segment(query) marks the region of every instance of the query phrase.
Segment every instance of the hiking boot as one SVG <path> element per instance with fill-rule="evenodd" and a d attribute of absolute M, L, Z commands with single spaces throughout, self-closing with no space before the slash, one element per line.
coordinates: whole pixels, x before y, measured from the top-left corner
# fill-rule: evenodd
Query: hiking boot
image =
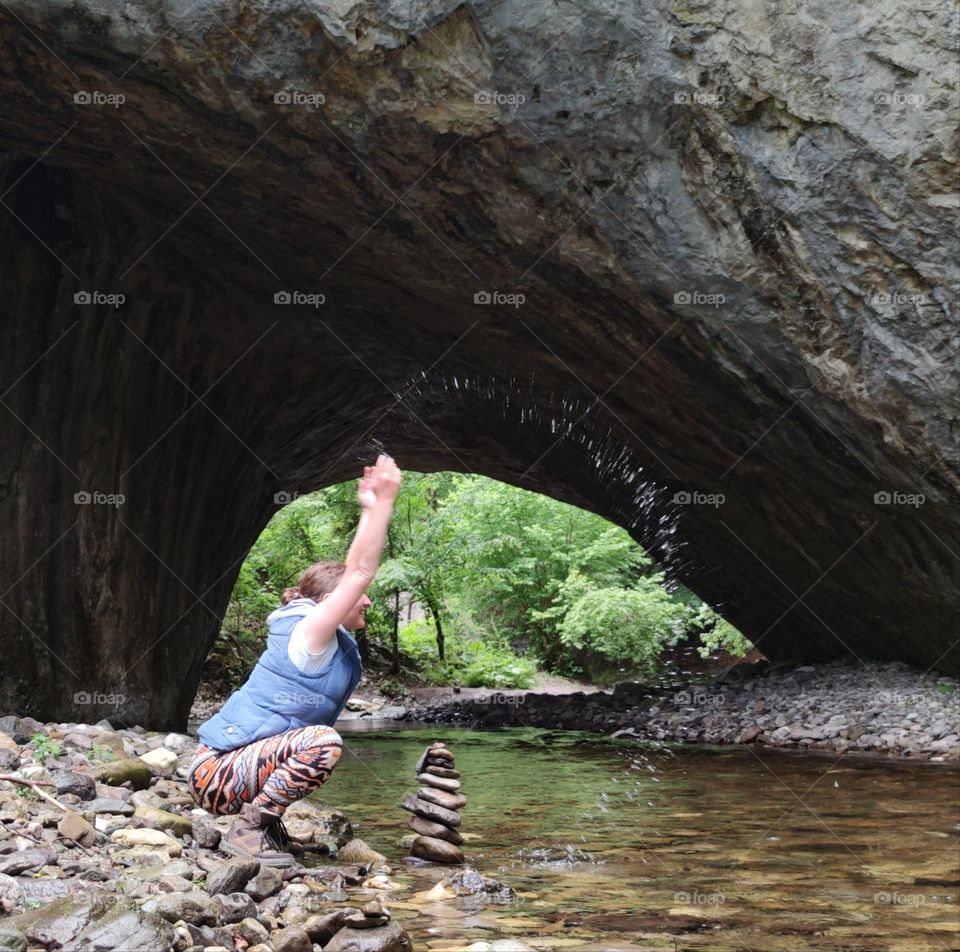
<path fill-rule="evenodd" d="M 220 843 L 220 849 L 230 854 L 259 861 L 264 866 L 291 866 L 295 862 L 293 854 L 283 851 L 275 825 L 280 821 L 261 814 L 258 808 L 252 804 L 245 804 Z"/>

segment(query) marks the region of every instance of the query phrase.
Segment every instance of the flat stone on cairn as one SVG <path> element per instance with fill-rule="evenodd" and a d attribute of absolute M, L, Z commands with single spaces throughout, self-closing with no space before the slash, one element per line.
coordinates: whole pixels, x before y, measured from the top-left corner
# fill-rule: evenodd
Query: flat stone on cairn
<path fill-rule="evenodd" d="M 423 752 L 416 765 L 417 781 L 423 785 L 416 795 L 410 794 L 401 805 L 413 815 L 408 818 L 408 826 L 418 834 L 411 845 L 412 856 L 444 864 L 459 864 L 464 862 L 464 856 L 459 846 L 464 840 L 457 830 L 461 820 L 458 809 L 466 805 L 466 798 L 456 791 L 460 789 L 459 772 L 454 769 L 454 757 L 442 742 L 435 742 Z"/>

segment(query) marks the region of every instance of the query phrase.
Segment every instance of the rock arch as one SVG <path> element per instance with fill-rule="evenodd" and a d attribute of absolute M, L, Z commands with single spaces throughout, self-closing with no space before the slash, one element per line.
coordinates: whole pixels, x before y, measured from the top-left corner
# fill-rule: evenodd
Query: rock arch
<path fill-rule="evenodd" d="M 0 12 L 2 349 L 0 396 L 0 637 L 5 650 L 0 705 L 47 717 L 119 719 L 181 728 L 238 565 L 284 493 L 305 492 L 350 476 L 378 438 L 409 468 L 476 470 L 586 506 L 625 524 L 677 575 L 780 660 L 878 656 L 956 671 L 956 643 L 955 150 L 948 13 L 927 12 L 921 28 L 891 33 L 913 10 L 821 12 L 828 24 L 787 0 L 773 25 L 729 2 L 698 11 L 650 1 L 615 16 L 605 5 L 533 16 L 528 5 L 421 3 L 403 11 L 379 0 L 353 6 L 200 2 L 178 12 L 164 4 L 10 0 Z"/>

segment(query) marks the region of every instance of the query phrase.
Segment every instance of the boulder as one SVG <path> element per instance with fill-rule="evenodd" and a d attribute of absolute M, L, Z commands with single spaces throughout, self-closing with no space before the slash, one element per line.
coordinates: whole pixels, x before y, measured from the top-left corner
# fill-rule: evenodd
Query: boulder
<path fill-rule="evenodd" d="M 78 938 L 85 928 L 104 915 L 118 903 L 117 897 L 101 893 L 89 896 L 73 896 L 59 899 L 10 919 L 6 924 L 18 930 L 27 936 L 30 945 L 58 949 L 79 949 L 81 944 Z"/>
<path fill-rule="evenodd" d="M 28 942 L 26 935 L 19 930 L 0 923 L 0 952 L 27 952 Z"/>
<path fill-rule="evenodd" d="M 418 774 L 416 779 L 424 785 L 451 792 L 454 792 L 460 789 L 461 785 L 460 781 L 456 779 L 441 777 L 432 773 Z"/>
<path fill-rule="evenodd" d="M 328 944 L 323 947 L 323 952 L 413 952 L 413 944 L 408 934 L 396 920 L 390 920 L 386 925 L 372 929 L 358 929 L 345 927 L 335 934 Z"/>
<path fill-rule="evenodd" d="M 97 770 L 96 775 L 97 779 L 106 784 L 117 787 L 128 782 L 134 790 L 144 790 L 150 785 L 152 774 L 148 765 L 137 759 L 121 759 L 104 763 Z"/>
<path fill-rule="evenodd" d="M 11 875 L 0 873 L 0 915 L 7 914 L 17 915 L 25 909 L 25 901 L 21 883 Z"/>
<path fill-rule="evenodd" d="M 134 816 L 140 818 L 147 827 L 158 830 L 167 831 L 178 837 L 193 834 L 193 823 L 190 818 L 161 809 L 145 806 L 135 808 Z"/>
<path fill-rule="evenodd" d="M 64 839 L 77 843 L 83 846 L 94 846 L 99 837 L 95 828 L 82 817 L 73 812 L 66 813 L 58 824 L 58 831 Z"/>
<path fill-rule="evenodd" d="M 312 942 L 324 947 L 343 926 L 347 917 L 358 911 L 349 907 L 345 907 L 320 915 L 311 916 L 301 923 L 301 927 L 306 931 Z"/>
<path fill-rule="evenodd" d="M 235 858 L 218 865 L 214 871 L 208 874 L 205 887 L 208 893 L 213 894 L 223 893 L 228 894 L 242 891 L 250 880 L 260 871 L 261 867 L 259 861 L 240 858 Z"/>
<path fill-rule="evenodd" d="M 410 795 L 401 804 L 404 809 L 425 819 L 451 827 L 458 827 L 461 822 L 461 817 L 456 811 L 448 810 L 434 803 Z"/>
<path fill-rule="evenodd" d="M 236 923 L 248 918 L 257 917 L 257 908 L 253 898 L 245 892 L 236 891 L 229 893 L 218 893 L 212 896 L 218 908 L 220 922 L 225 925 Z"/>
<path fill-rule="evenodd" d="M 137 828 L 135 829 L 121 829 L 110 834 L 110 841 L 126 846 L 147 847 L 161 850 L 166 853 L 168 857 L 178 858 L 182 853 L 182 846 L 179 842 L 163 831 L 147 828 Z"/>
<path fill-rule="evenodd" d="M 82 800 L 90 801 L 96 798 L 96 784 L 94 778 L 89 775 L 67 770 L 55 769 L 50 774 L 52 782 L 56 785 L 56 795 L 72 794 Z"/>
<path fill-rule="evenodd" d="M 276 894 L 282 887 L 284 881 L 281 873 L 278 869 L 271 867 L 261 867 L 258 873 L 246 884 L 244 891 L 258 902 Z"/>
<path fill-rule="evenodd" d="M 429 787 L 422 787 L 417 792 L 417 797 L 422 801 L 428 801 L 448 810 L 453 811 L 458 810 L 467 805 L 467 798 L 461 794 L 456 794 L 435 788 Z"/>
<path fill-rule="evenodd" d="M 455 845 L 462 845 L 463 837 L 457 830 L 440 823 L 434 822 L 414 815 L 407 818 L 408 827 L 419 835 L 444 839 Z"/>
<path fill-rule="evenodd" d="M 458 864 L 464 862 L 464 855 L 458 847 L 443 839 L 421 835 L 412 843 L 411 854 L 417 857 L 441 863 Z"/>
<path fill-rule="evenodd" d="M 138 759 L 149 768 L 152 773 L 165 778 L 171 777 L 177 765 L 179 758 L 176 753 L 165 748 L 159 747 L 144 754 Z"/>
<path fill-rule="evenodd" d="M 304 845 L 314 843 L 333 842 L 339 847 L 345 845 L 353 835 L 352 827 L 348 818 L 342 811 L 330 805 L 304 800 L 300 800 L 288 807 L 283 816 L 284 825 L 292 841 Z"/>
<path fill-rule="evenodd" d="M 118 906 L 90 925 L 76 937 L 76 947 L 87 952 L 124 952 L 131 950 L 138 952 L 168 952 L 174 940 L 175 932 L 172 926 L 161 918 L 137 908 L 118 904 Z"/>
<path fill-rule="evenodd" d="M 6 855 L 0 855 L 0 874 L 12 876 L 29 872 L 36 872 L 46 865 L 55 863 L 57 855 L 55 851 L 45 846 L 38 846 L 25 849 Z"/>
<path fill-rule="evenodd" d="M 220 911 L 215 898 L 200 890 L 186 892 L 174 892 L 165 894 L 149 900 L 143 904 L 142 909 L 146 912 L 155 914 L 169 922 L 174 923 L 180 920 L 199 926 L 204 925 L 214 926 L 220 923 Z"/>
<path fill-rule="evenodd" d="M 273 933 L 271 941 L 275 952 L 313 952 L 313 945 L 307 932 L 300 925 L 292 925 Z"/>
<path fill-rule="evenodd" d="M 355 838 L 339 850 L 337 858 L 339 862 L 359 865 L 370 863 L 376 866 L 386 864 L 386 857 L 371 848 L 361 838 Z"/>

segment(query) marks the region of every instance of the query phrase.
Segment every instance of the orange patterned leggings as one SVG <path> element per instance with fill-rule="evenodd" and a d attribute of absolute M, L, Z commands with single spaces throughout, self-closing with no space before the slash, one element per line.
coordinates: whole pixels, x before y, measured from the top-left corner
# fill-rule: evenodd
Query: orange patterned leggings
<path fill-rule="evenodd" d="M 289 806 L 323 785 L 329 777 L 342 752 L 342 738 L 332 727 L 322 725 L 294 729 L 227 752 L 212 750 L 201 743 L 191 764 L 188 788 L 197 804 L 214 815 L 237 814 L 245 803 L 254 803 L 263 814 L 280 817 Z"/>

